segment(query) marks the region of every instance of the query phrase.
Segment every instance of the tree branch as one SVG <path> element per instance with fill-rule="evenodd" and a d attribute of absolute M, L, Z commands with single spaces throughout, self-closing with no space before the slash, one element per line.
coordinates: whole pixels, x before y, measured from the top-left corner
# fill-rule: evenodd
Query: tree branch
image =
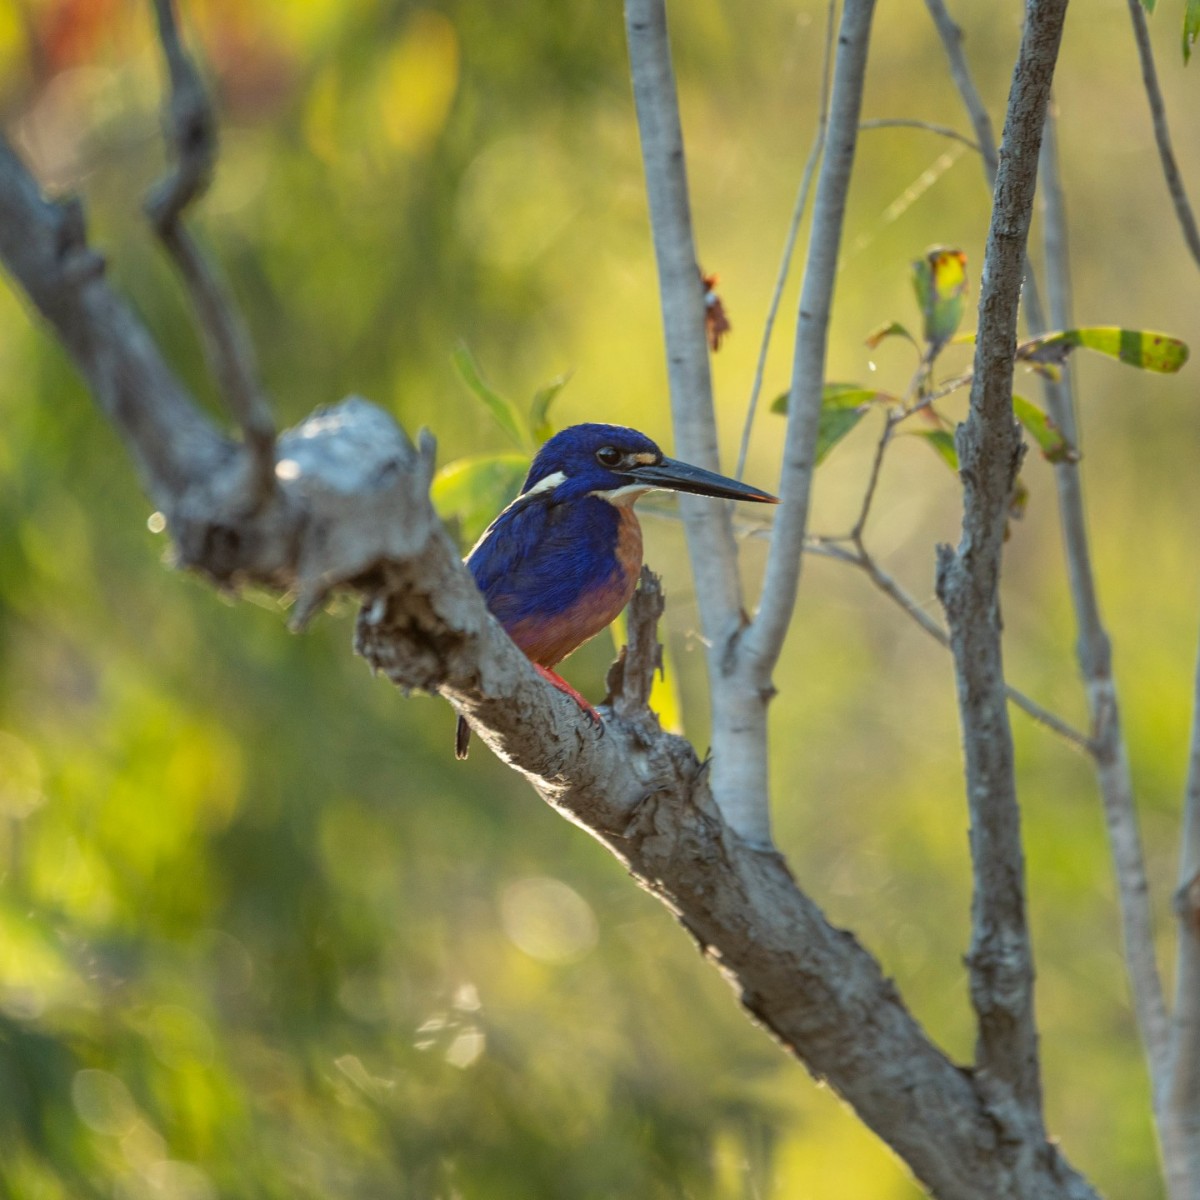
<path fill-rule="evenodd" d="M 663 0 L 626 0 L 625 12 L 630 64 L 660 287 L 675 443 L 681 456 L 712 470 L 719 465 L 703 302 L 691 223 L 682 135 Z M 770 845 L 765 735 L 747 742 L 738 733 L 746 724 L 735 713 L 748 702 L 726 679 L 727 647 L 742 625 L 743 609 L 737 550 L 728 507 L 681 495 L 680 502 L 702 624 L 708 650 L 713 739 L 712 789 L 727 820 L 744 836 L 757 844 Z"/>
<path fill-rule="evenodd" d="M 771 339 L 785 284 L 789 273 L 794 250 L 816 167 L 824 147 L 827 127 L 833 48 L 833 38 L 836 0 L 830 0 L 826 13 L 825 41 L 822 59 L 822 74 L 817 131 L 804 166 L 786 237 L 775 285 L 769 304 L 745 418 L 735 473 L 736 478 L 741 479 L 744 471 Z"/>
<path fill-rule="evenodd" d="M 1156 1112 L 1159 1119 L 1169 1193 L 1173 1200 L 1184 1200 L 1195 1195 L 1200 1182 L 1200 662 L 1198 658 L 1193 701 L 1193 719 L 1185 799 L 1178 885 L 1174 900 L 1178 927 L 1174 1008 L 1171 1019 L 1166 1069 L 1156 1097 Z"/>
<path fill-rule="evenodd" d="M 1007 508 L 1024 445 L 1012 411 L 1012 383 L 1018 306 L 1036 181 L 1039 148 L 1067 0 L 1030 0 L 1010 95 L 983 272 L 973 382 L 968 416 L 956 437 L 964 497 L 963 532 L 957 550 L 939 546 L 937 585 L 949 622 L 963 730 L 975 884 L 972 944 L 968 960 L 972 1000 L 979 1018 L 978 1063 L 989 1076 L 1006 1084 L 1030 1119 L 1040 1122 L 1041 1092 L 1033 1002 L 1033 965 L 1025 912 L 1024 873 L 1011 734 L 1005 700 L 998 587 Z"/>
<path fill-rule="evenodd" d="M 825 155 L 819 176 L 798 317 L 780 489 L 781 503 L 775 524 L 758 613 L 741 641 L 740 649 L 762 693 L 767 691 L 794 610 L 799 582 L 823 389 L 828 330 L 846 202 L 856 147 L 874 0 L 846 0 L 839 33 Z"/>
<path fill-rule="evenodd" d="M 232 298 L 182 222 L 185 210 L 208 190 L 216 164 L 217 128 L 208 95 L 195 64 L 185 50 L 178 32 L 173 0 L 153 0 L 171 87 L 165 120 L 176 165 L 150 193 L 145 208 L 158 235 L 177 266 L 190 295 L 203 338 L 206 356 L 220 394 L 242 430 L 250 450 L 248 487 L 250 503 L 263 501 L 274 485 L 274 420 L 260 387 L 250 341 Z"/>
<path fill-rule="evenodd" d="M 1025 1196 L 1082 1200 L 1096 1195 L 1019 1108 L 987 1079 L 958 1068 L 929 1042 L 873 959 L 850 934 L 832 928 L 775 855 L 748 847 L 724 821 L 711 799 L 704 768 L 685 741 L 662 732 L 640 703 L 655 656 L 644 645 L 655 618 L 636 606 L 632 622 L 643 642 L 629 657 L 604 737 L 591 732 L 571 702 L 544 683 L 491 616 L 427 499 L 434 458 L 431 437 L 414 447 L 387 414 L 357 398 L 317 414 L 278 440 L 277 488 L 255 511 L 242 504 L 240 460 L 250 453 L 218 435 L 179 388 L 142 329 L 98 275 L 76 218 L 62 252 L 63 208 L 43 202 L 19 159 L 0 146 L 0 257 L 67 346 L 141 467 L 187 563 L 226 586 L 251 581 L 299 593 L 301 617 L 311 613 L 331 588 L 350 587 L 365 597 L 355 633 L 358 652 L 399 686 L 439 691 L 472 716 L 484 739 L 562 813 L 589 830 L 627 864 L 641 884 L 664 901 L 732 982 L 744 1006 L 819 1077 L 827 1080 L 903 1158 L 934 1195 L 950 1200 Z"/>
<path fill-rule="evenodd" d="M 1112 662 L 1111 644 L 1101 616 L 1092 565 L 1078 461 L 1056 462 L 1055 478 L 1071 595 L 1077 624 L 1076 652 L 1087 693 L 1097 771 L 1120 903 L 1124 952 L 1138 1027 L 1154 1091 L 1161 1090 L 1167 1047 L 1167 1021 L 1161 982 L 1154 950 L 1154 922 Z M 1073 325 L 1065 205 L 1058 167 L 1055 118 L 1049 115 L 1041 157 L 1044 203 L 1044 243 L 1051 325 L 1061 330 Z M 1046 378 L 1043 388 L 1049 414 L 1070 444 L 1080 445 L 1075 417 L 1074 377 L 1068 364 L 1058 380 Z"/>
<path fill-rule="evenodd" d="M 1146 18 L 1140 0 L 1128 0 L 1128 4 L 1147 98 L 1150 108 L 1156 143 L 1164 175 L 1184 240 L 1193 259 L 1200 267 L 1200 234 L 1173 150 L 1163 97 L 1159 85 Z"/>

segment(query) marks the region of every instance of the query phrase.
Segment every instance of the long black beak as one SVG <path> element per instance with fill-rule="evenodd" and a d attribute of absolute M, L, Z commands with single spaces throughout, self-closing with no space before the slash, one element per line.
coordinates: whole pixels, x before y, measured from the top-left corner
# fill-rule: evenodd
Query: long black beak
<path fill-rule="evenodd" d="M 655 488 L 727 499 L 775 504 L 779 502 L 777 497 L 741 482 L 683 462 L 664 457 L 660 462 L 652 464 L 638 464 L 624 472 L 632 482 Z"/>

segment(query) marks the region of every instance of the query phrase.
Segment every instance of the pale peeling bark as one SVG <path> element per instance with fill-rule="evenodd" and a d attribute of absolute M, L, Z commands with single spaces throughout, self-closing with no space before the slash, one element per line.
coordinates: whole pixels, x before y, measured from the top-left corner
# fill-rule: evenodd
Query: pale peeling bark
<path fill-rule="evenodd" d="M 933 1194 L 946 1199 L 1079 1200 L 1096 1195 L 1005 1088 L 952 1062 L 929 1041 L 875 961 L 849 933 L 833 928 L 795 882 L 780 856 L 751 847 L 727 825 L 711 798 L 706 770 L 685 740 L 663 733 L 644 704 L 653 663 L 654 588 L 644 586 L 631 614 L 632 650 L 612 682 L 615 694 L 603 737 L 585 723 L 573 704 L 541 681 L 491 616 L 428 501 L 434 443 L 425 436 L 415 448 L 386 413 L 357 398 L 318 413 L 277 441 L 277 480 L 268 497 L 248 506 L 244 481 L 254 468 L 254 451 L 227 440 L 200 415 L 133 314 L 104 281 L 101 260 L 87 248 L 78 207 L 46 203 L 16 155 L 0 143 L 0 259 L 72 355 L 87 383 L 132 453 L 148 491 L 165 514 L 182 562 L 228 588 L 251 581 L 299 594 L 300 620 L 312 613 L 331 588 L 351 588 L 363 596 L 355 648 L 401 688 L 439 691 L 467 713 L 487 744 L 530 780 L 541 796 L 608 846 L 647 889 L 662 899 L 730 981 L 744 1007 L 819 1078 L 826 1080 L 900 1156 Z"/>

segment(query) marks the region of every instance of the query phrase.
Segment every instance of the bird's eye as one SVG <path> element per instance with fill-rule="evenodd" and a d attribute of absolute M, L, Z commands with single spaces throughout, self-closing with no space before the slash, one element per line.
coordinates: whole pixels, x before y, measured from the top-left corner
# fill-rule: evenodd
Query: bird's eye
<path fill-rule="evenodd" d="M 623 456 L 620 450 L 611 446 L 606 446 L 599 449 L 596 453 L 596 458 L 599 463 L 607 467 L 614 467 L 619 464 Z"/>

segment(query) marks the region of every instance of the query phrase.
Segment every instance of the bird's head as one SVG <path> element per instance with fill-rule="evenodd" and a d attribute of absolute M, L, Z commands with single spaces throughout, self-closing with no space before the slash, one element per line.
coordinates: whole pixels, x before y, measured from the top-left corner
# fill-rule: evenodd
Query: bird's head
<path fill-rule="evenodd" d="M 776 503 L 777 498 L 761 490 L 707 470 L 665 457 L 653 440 L 630 428 L 606 424 L 588 423 L 567 427 L 546 442 L 535 457 L 521 493 L 525 495 L 548 492 L 556 502 L 596 495 L 614 504 L 630 504 L 648 490 L 661 489 L 737 500 Z"/>

